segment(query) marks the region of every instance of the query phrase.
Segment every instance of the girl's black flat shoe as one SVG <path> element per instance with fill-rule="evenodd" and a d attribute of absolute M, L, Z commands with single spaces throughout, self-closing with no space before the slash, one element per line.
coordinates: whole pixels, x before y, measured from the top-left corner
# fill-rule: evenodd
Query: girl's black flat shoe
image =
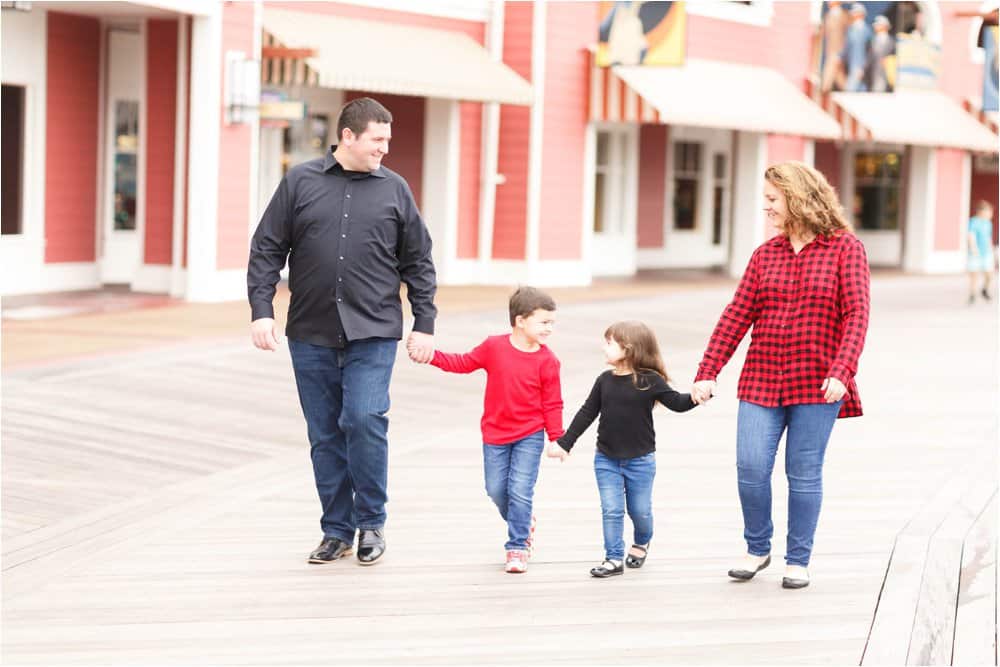
<path fill-rule="evenodd" d="M 648 549 L 649 545 L 647 544 L 646 546 L 634 545 L 630 548 L 630 552 L 633 549 L 642 551 L 642 556 L 638 557 L 634 556 L 630 553 L 625 560 L 625 565 L 630 568 L 636 569 L 642 567 L 648 554 Z"/>
<path fill-rule="evenodd" d="M 590 572 L 591 576 L 598 578 L 605 578 L 613 576 L 622 575 L 624 571 L 623 564 L 620 562 L 616 563 L 613 561 L 605 560 L 598 566 L 591 569 Z"/>

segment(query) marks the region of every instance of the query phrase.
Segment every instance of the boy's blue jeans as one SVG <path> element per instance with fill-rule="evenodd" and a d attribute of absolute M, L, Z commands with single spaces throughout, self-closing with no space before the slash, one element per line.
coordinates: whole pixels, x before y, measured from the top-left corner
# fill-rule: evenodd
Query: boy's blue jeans
<path fill-rule="evenodd" d="M 321 528 L 325 537 L 336 537 L 352 545 L 357 529 L 377 529 L 383 526 L 386 518 L 388 447 L 387 437 L 390 381 L 398 342 L 393 339 L 365 339 L 348 343 L 344 349 L 330 348 L 293 340 L 288 341 L 301 405 L 307 426 L 316 485 L 322 507 Z"/>
<path fill-rule="evenodd" d="M 770 553 L 773 528 L 771 516 L 772 504 L 771 477 L 779 441 L 787 428 L 785 463 L 789 489 L 788 502 L 788 528 L 785 560 L 790 565 L 808 566 L 822 501 L 822 470 L 825 451 L 842 402 L 827 404 L 804 404 L 770 408 L 741 400 L 739 406 L 737 424 L 737 458 L 739 494 L 744 520 L 744 535 L 750 555 L 762 556 Z"/>
<path fill-rule="evenodd" d="M 624 516 L 627 509 L 634 530 L 634 544 L 645 545 L 649 543 L 653 534 L 652 492 L 656 469 L 655 452 L 631 459 L 613 459 L 596 450 L 594 461 L 595 472 L 601 501 L 605 558 L 620 561 L 625 557 L 625 545 L 623 540 Z"/>
<path fill-rule="evenodd" d="M 483 443 L 485 485 L 487 494 L 496 505 L 502 518 L 508 523 L 508 539 L 505 545 L 505 550 L 525 550 L 530 531 L 533 495 L 544 445 L 544 431 L 539 431 L 512 443 L 497 445 Z"/>

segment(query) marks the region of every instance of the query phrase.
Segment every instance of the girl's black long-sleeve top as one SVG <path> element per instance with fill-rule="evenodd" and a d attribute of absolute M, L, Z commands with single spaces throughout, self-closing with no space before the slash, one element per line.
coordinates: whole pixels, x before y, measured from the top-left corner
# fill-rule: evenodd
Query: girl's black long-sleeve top
<path fill-rule="evenodd" d="M 632 375 L 616 375 L 609 369 L 598 377 L 588 397 L 573 419 L 567 431 L 557 441 L 564 450 L 570 451 L 576 441 L 600 414 L 596 447 L 605 455 L 615 459 L 626 459 L 638 457 L 655 451 L 655 435 L 652 416 L 652 411 L 656 400 L 674 412 L 684 412 L 696 407 L 689 394 L 676 392 L 658 373 L 642 371 L 638 374 L 638 383 L 634 382 Z"/>

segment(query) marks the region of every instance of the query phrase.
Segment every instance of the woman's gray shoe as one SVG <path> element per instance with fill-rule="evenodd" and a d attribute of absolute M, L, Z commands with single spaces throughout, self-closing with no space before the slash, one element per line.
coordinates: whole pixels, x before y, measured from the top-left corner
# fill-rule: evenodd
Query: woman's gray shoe
<path fill-rule="evenodd" d="M 728 575 L 729 577 L 740 580 L 748 580 L 753 578 L 756 573 L 768 567 L 771 561 L 770 554 L 754 569 L 750 569 L 747 567 L 740 567 L 729 570 Z"/>
<path fill-rule="evenodd" d="M 785 573 L 782 582 L 782 587 L 789 589 L 797 589 L 806 587 L 810 583 L 807 569 L 805 567 L 793 565 L 787 565 Z"/>

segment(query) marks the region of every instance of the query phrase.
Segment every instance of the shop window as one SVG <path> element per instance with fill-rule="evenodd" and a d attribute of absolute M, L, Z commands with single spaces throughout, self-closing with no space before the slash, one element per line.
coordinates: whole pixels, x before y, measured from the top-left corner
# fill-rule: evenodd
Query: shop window
<path fill-rule="evenodd" d="M 115 105 L 114 174 L 114 231 L 132 231 L 136 229 L 137 174 L 138 168 L 137 162 L 139 138 L 139 103 L 133 100 L 117 100 Z"/>
<path fill-rule="evenodd" d="M 853 218 L 857 227 L 863 230 L 898 230 L 899 220 L 901 185 L 901 154 L 896 152 L 858 152 L 854 159 L 854 183 Z"/>
<path fill-rule="evenodd" d="M 627 136 L 624 132 L 604 131 L 599 130 L 596 134 L 596 158 L 595 171 L 593 232 L 598 233 L 621 233 L 623 229 L 624 201 L 625 184 L 624 179 L 624 165 Z"/>
<path fill-rule="evenodd" d="M 22 208 L 25 113 L 25 86 L 3 84 L 2 89 L 2 126 L 0 130 L 3 168 L 0 172 L 2 180 L 2 201 L 0 207 L 2 235 L 13 235 L 22 233 Z"/>
<path fill-rule="evenodd" d="M 674 147 L 674 165 L 673 227 L 677 230 L 693 230 L 697 227 L 698 213 L 699 185 L 701 165 L 701 144 L 692 142 L 675 142 Z"/>
<path fill-rule="evenodd" d="M 713 200 L 712 245 L 721 245 L 725 214 L 726 198 L 728 179 L 728 164 L 727 155 L 723 153 L 716 153 L 713 157 Z"/>

